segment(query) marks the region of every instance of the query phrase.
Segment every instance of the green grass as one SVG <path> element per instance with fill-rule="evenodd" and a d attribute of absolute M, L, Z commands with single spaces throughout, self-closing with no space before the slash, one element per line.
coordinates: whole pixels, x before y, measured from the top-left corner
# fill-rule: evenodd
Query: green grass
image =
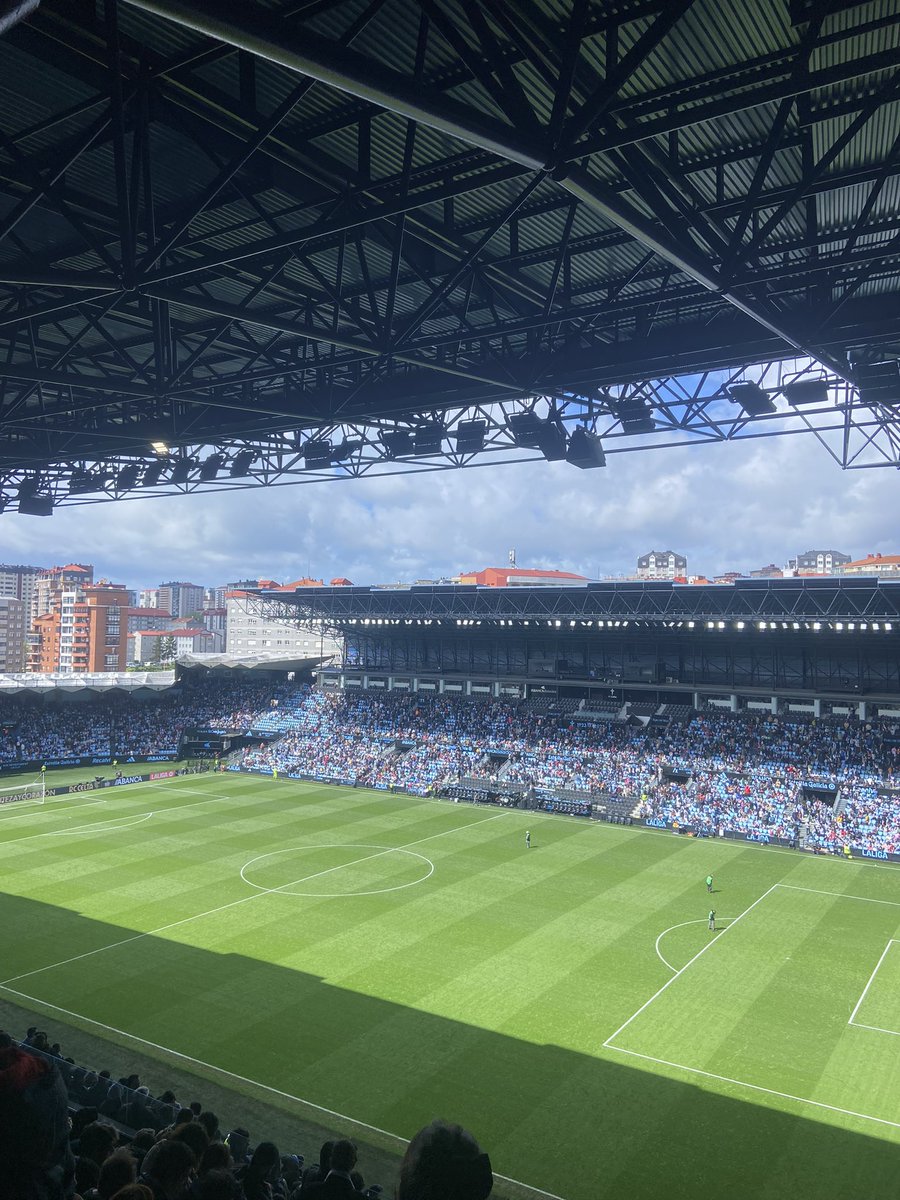
<path fill-rule="evenodd" d="M 59 1040 L 78 1029 L 279 1106 L 290 1114 L 391 1147 L 437 1114 L 463 1122 L 490 1150 L 496 1171 L 568 1200 L 621 1195 L 691 1197 L 710 1186 L 736 1200 L 792 1194 L 835 1200 L 893 1187 L 900 1153 L 900 943 L 900 880 L 896 869 L 558 818 L 234 775 L 186 778 L 0 811 L 0 922 L 4 931 L 0 997 L 36 1013 Z M 717 937 L 706 929 L 706 873 L 715 875 L 714 905 L 725 928 Z M 316 1105 L 383 1132 L 370 1131 L 311 1108 Z"/>

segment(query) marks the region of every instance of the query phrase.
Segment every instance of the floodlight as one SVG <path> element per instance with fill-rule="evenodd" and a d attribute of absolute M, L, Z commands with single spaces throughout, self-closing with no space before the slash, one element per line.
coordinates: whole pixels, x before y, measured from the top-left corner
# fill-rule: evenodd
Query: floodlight
<path fill-rule="evenodd" d="M 130 463 L 121 468 L 116 477 L 115 486 L 117 491 L 128 491 L 136 485 L 140 472 L 140 465 L 136 463 Z"/>
<path fill-rule="evenodd" d="M 104 473 L 93 473 L 83 470 L 75 470 L 70 478 L 68 491 L 70 495 L 81 495 L 102 490 L 109 476 Z"/>
<path fill-rule="evenodd" d="M 167 456 L 170 452 L 167 443 L 161 440 L 155 440 L 150 443 L 152 448 L 157 455 L 162 456 Z"/>
<path fill-rule="evenodd" d="M 225 460 L 225 456 L 221 453 L 214 453 L 206 458 L 200 466 L 199 476 L 202 481 L 211 481 L 215 479 Z"/>
<path fill-rule="evenodd" d="M 332 462 L 332 447 L 330 441 L 321 439 L 309 439 L 305 444 L 301 452 L 307 469 L 319 469 L 330 466 Z"/>
<path fill-rule="evenodd" d="M 620 400 L 613 406 L 621 422 L 624 433 L 631 434 L 653 432 L 656 427 L 652 408 L 642 395 L 633 395 Z"/>
<path fill-rule="evenodd" d="M 730 398 L 741 406 L 746 414 L 751 417 L 760 416 L 771 413 L 776 411 L 774 403 L 766 391 L 753 382 L 745 381 L 732 384 L 726 389 Z"/>
<path fill-rule="evenodd" d="M 158 485 L 161 476 L 166 466 L 165 459 L 161 459 L 152 462 L 146 467 L 142 481 L 142 486 L 147 487 L 153 487 Z"/>
<path fill-rule="evenodd" d="M 511 415 L 508 419 L 508 427 L 516 445 L 540 450 L 545 459 L 552 461 L 564 459 L 566 455 L 566 446 L 565 435 L 561 427 L 554 421 L 539 418 L 534 410 Z"/>
<path fill-rule="evenodd" d="M 387 455 L 392 458 L 398 458 L 413 454 L 413 437 L 411 431 L 407 429 L 395 429 L 382 432 L 379 439 Z"/>
<path fill-rule="evenodd" d="M 483 420 L 472 420 L 459 423 L 456 428 L 456 453 L 461 454 L 478 453 L 484 449 L 487 422 Z"/>
<path fill-rule="evenodd" d="M 39 478 L 22 481 L 18 490 L 18 510 L 20 514 L 39 516 L 51 516 L 53 511 L 53 499 L 51 495 L 39 492 L 40 482 Z"/>
<path fill-rule="evenodd" d="M 802 379 L 786 385 L 782 390 L 786 400 L 793 406 L 805 404 L 825 404 L 828 400 L 828 384 L 826 379 Z"/>
<path fill-rule="evenodd" d="M 362 450 L 364 443 L 363 439 L 345 439 L 333 448 L 331 457 L 334 463 L 344 462 Z"/>
<path fill-rule="evenodd" d="M 413 454 L 418 455 L 440 454 L 443 440 L 446 435 L 446 430 L 443 425 L 437 422 L 428 422 L 417 426 L 413 433 Z"/>
<path fill-rule="evenodd" d="M 251 450 L 245 449 L 237 453 L 231 462 L 230 471 L 230 476 L 234 478 L 244 478 L 249 474 L 250 468 L 256 456 L 255 452 Z"/>
<path fill-rule="evenodd" d="M 195 468 L 196 464 L 195 460 L 188 457 L 177 459 L 172 469 L 171 478 L 171 482 L 175 484 L 183 484 L 188 482 L 191 471 Z"/>
<path fill-rule="evenodd" d="M 581 469 L 590 469 L 606 466 L 606 457 L 599 437 L 582 427 L 576 427 L 571 434 L 566 455 L 566 461 Z"/>
<path fill-rule="evenodd" d="M 542 422 L 533 410 L 514 414 L 509 417 L 507 422 L 508 428 L 516 445 L 523 447 L 538 448 L 538 435 Z"/>

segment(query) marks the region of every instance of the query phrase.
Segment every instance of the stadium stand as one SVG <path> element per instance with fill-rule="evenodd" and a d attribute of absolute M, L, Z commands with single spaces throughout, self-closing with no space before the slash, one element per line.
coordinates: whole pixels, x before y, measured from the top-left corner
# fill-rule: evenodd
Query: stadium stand
<path fill-rule="evenodd" d="M 329 1165 L 338 1171 L 340 1151 L 351 1156 L 353 1195 L 373 1200 L 384 1190 L 378 1184 L 368 1186 L 356 1166 L 356 1150 L 351 1142 L 325 1142 L 316 1164 L 304 1169 L 305 1155 L 294 1152 L 282 1155 L 271 1141 L 259 1141 L 254 1148 L 249 1133 L 240 1125 L 225 1135 L 216 1116 L 197 1103 L 188 1108 L 168 1089 L 154 1096 L 136 1074 L 114 1081 L 108 1071 L 96 1072 L 64 1056 L 59 1044 L 50 1044 L 45 1033 L 32 1026 L 21 1041 L 0 1031 L 0 1115 L 4 1120 L 4 1134 L 14 1129 L 20 1136 L 0 1138 L 0 1176 L 11 1200 L 65 1200 L 76 1195 L 85 1200 L 110 1200 L 138 1181 L 148 1188 L 153 1200 L 169 1200 L 177 1196 L 239 1200 L 293 1200 L 317 1195 L 314 1185 L 328 1177 Z M 172 1180 L 183 1180 L 183 1190 L 171 1186 Z"/>
<path fill-rule="evenodd" d="M 110 754 L 116 757 L 176 750 L 186 730 L 203 729 L 242 736 L 247 744 L 230 762 L 230 768 L 425 795 L 442 794 L 461 781 L 472 791 L 575 816 L 607 811 L 685 828 L 702 835 L 740 834 L 761 839 L 778 837 L 808 850 L 900 853 L 900 806 L 896 782 L 900 769 L 900 738 L 895 721 L 728 712 L 673 706 L 624 722 L 579 706 L 578 701 L 502 701 L 442 695 L 324 692 L 299 684 L 214 679 L 149 701 L 100 699 L 75 705 L 16 700 L 0 700 L 0 764 L 24 759 L 45 760 L 68 754 Z"/>

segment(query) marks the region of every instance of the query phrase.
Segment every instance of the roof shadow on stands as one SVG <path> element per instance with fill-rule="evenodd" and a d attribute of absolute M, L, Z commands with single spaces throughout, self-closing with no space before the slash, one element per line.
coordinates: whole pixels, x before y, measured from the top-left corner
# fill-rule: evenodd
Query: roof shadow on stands
<path fill-rule="evenodd" d="M 406 1137 L 438 1114 L 469 1126 L 491 1154 L 496 1170 L 570 1200 L 620 1196 L 696 1200 L 697 1192 L 710 1187 L 734 1200 L 786 1195 L 838 1200 L 893 1193 L 900 1157 L 898 1143 L 725 1096 L 614 1061 L 594 1058 L 552 1045 L 537 1045 L 328 984 L 319 977 L 234 954 L 222 954 L 146 935 L 121 947 L 0 987 L 0 999 L 30 1010 L 33 997 L 174 1050 Z M 73 955 L 135 936 L 135 932 L 32 900 L 0 893 L 0 919 L 4 930 L 3 979 L 30 966 L 10 948 L 29 946 L 28 961 L 54 961 L 62 945 Z M 160 1062 L 149 1083 L 158 1092 L 168 1085 L 166 1062 L 183 1071 L 192 1066 L 146 1044 L 130 1042 L 95 1025 L 88 1032 Z M 309 1116 L 337 1134 L 345 1134 L 346 1125 L 272 1094 L 265 1099 L 297 1116 L 297 1148 L 314 1157 L 318 1145 L 306 1142 L 302 1130 Z M 42 1024 L 66 1048 L 66 1015 L 35 1005 Z M 259 1092 L 225 1076 L 215 1081 L 258 1098 Z M 597 1014 L 597 1045 L 615 1025 Z M 361 1166 L 366 1160 L 364 1131 L 351 1131 L 361 1145 Z M 498 1183 L 498 1198 L 512 1194 Z"/>

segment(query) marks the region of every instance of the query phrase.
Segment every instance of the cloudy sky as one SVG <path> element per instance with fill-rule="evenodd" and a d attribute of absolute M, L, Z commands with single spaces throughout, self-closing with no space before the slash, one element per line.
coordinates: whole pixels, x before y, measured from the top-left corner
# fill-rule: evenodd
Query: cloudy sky
<path fill-rule="evenodd" d="M 509 548 L 515 547 L 519 566 L 566 569 L 592 577 L 632 572 L 638 555 L 652 549 L 673 549 L 688 555 L 689 572 L 711 574 L 730 569 L 753 569 L 808 549 L 835 548 L 859 556 L 875 551 L 900 552 L 900 480 L 893 469 L 842 472 L 812 437 L 798 437 L 610 456 L 606 470 L 580 471 L 567 464 L 536 462 L 460 471 L 64 508 L 47 520 L 10 513 L 0 516 L 0 560 L 45 566 L 73 561 L 95 563 L 96 573 L 136 588 L 175 578 L 212 586 L 251 576 L 287 581 L 310 573 L 318 579 L 344 575 L 357 583 L 409 581 L 506 563 Z"/>

